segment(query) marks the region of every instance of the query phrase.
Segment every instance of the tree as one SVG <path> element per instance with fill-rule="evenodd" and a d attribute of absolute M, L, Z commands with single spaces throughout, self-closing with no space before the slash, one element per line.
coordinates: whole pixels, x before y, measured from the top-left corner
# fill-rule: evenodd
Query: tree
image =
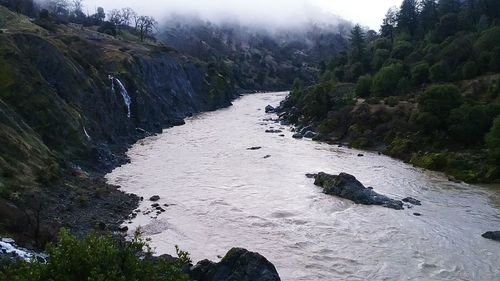
<path fill-rule="evenodd" d="M 423 0 L 420 5 L 421 5 L 421 10 L 418 17 L 418 24 L 420 33 L 423 35 L 425 34 L 434 28 L 437 23 L 439 19 L 436 0 Z"/>
<path fill-rule="evenodd" d="M 451 13 L 458 13 L 460 8 L 460 4 L 459 0 L 440 0 L 438 6 L 438 10 L 440 14 L 441 15 L 445 15 Z"/>
<path fill-rule="evenodd" d="M 106 16 L 104 9 L 102 7 L 98 7 L 97 9 L 97 13 L 94 16 L 95 18 L 98 23 L 99 24 L 103 22 Z"/>
<path fill-rule="evenodd" d="M 403 74 L 403 66 L 400 64 L 391 64 L 391 65 L 384 67 L 374 76 L 371 90 L 372 94 L 379 97 L 388 96 L 394 95 L 396 93 L 399 81 Z"/>
<path fill-rule="evenodd" d="M 491 119 L 487 115 L 484 106 L 478 106 L 462 105 L 461 107 L 451 110 L 448 122 L 449 124 L 449 130 L 452 137 L 456 140 L 465 145 L 473 145 L 481 142 L 491 126 Z"/>
<path fill-rule="evenodd" d="M 140 38 L 142 43 L 144 41 L 145 37 L 152 33 L 154 28 L 158 25 L 157 24 L 156 20 L 152 17 L 148 16 L 141 16 L 137 18 L 136 26 L 140 33 Z"/>
<path fill-rule="evenodd" d="M 123 21 L 121 11 L 116 9 L 112 9 L 108 14 L 108 21 L 112 23 L 117 27 L 118 27 L 123 24 Z"/>
<path fill-rule="evenodd" d="M 430 75 L 429 77 L 432 82 L 445 82 L 449 80 L 450 73 L 449 68 L 447 64 L 441 61 L 433 65 L 430 69 Z"/>
<path fill-rule="evenodd" d="M 366 97 L 370 96 L 370 91 L 372 83 L 372 77 L 369 75 L 362 75 L 364 76 L 360 76 L 357 83 L 355 93 L 356 91 L 356 96 L 361 97 Z"/>
<path fill-rule="evenodd" d="M 418 110 L 422 112 L 426 112 L 432 114 L 436 116 L 441 120 L 447 120 L 450 111 L 455 108 L 459 107 L 462 103 L 462 97 L 459 88 L 452 84 L 443 84 L 441 85 L 434 85 L 427 88 L 423 93 L 418 96 Z"/>
<path fill-rule="evenodd" d="M 131 21 L 137 17 L 137 13 L 131 8 L 130 8 L 126 7 L 128 8 L 123 8 L 121 11 L 121 16 L 123 24 L 124 25 L 128 26 L 133 22 Z"/>
<path fill-rule="evenodd" d="M 380 32 L 382 36 L 390 39 L 391 43 L 394 41 L 394 33 L 397 22 L 397 18 L 398 12 L 396 7 L 391 7 L 387 12 L 383 21 L 383 23 L 381 27 Z"/>
<path fill-rule="evenodd" d="M 407 32 L 411 35 L 413 35 L 417 28 L 417 14 L 418 16 L 417 8 L 417 4 L 416 0 L 404 0 L 401 5 L 399 13 L 397 17 L 397 27 L 400 31 Z"/>
<path fill-rule="evenodd" d="M 365 35 L 360 25 L 358 24 L 356 25 L 355 25 L 351 32 L 350 42 L 351 44 L 351 51 L 350 55 L 351 59 L 351 64 L 357 62 L 363 62 L 365 53 Z"/>

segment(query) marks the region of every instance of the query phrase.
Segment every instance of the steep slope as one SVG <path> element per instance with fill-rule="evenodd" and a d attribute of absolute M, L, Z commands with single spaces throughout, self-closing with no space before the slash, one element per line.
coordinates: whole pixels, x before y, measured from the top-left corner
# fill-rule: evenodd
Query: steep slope
<path fill-rule="evenodd" d="M 238 88 L 245 90 L 288 90 L 296 77 L 311 84 L 315 79 L 322 63 L 331 59 L 339 52 L 346 48 L 347 44 L 345 35 L 352 25 L 348 22 L 336 18 L 330 19 L 336 24 L 316 23 L 311 22 L 300 27 L 288 27 L 274 28 L 244 25 L 236 21 L 228 21 L 220 23 L 213 23 L 194 17 L 179 16 L 171 16 L 162 26 L 159 38 L 169 45 L 192 56 L 208 61 L 224 72 L 225 76 L 232 80 Z"/>
<path fill-rule="evenodd" d="M 165 127 L 182 123 L 182 118 L 197 112 L 229 105 L 233 95 L 232 87 L 223 78 L 217 85 L 210 83 L 219 73 L 212 69 L 209 73 L 206 63 L 182 55 L 161 44 L 144 44 L 120 40 L 77 25 L 57 23 L 49 19 L 33 22 L 0 6 L 0 211 L 0 232 L 23 234 L 25 238 L 41 244 L 41 230 L 48 232 L 61 226 L 83 231 L 97 225 L 109 224 L 115 227 L 134 205 L 138 198 L 126 196 L 101 182 L 100 175 L 126 160 L 124 154 L 127 146 L 139 138 L 160 131 Z M 130 116 L 125 102 L 130 98 Z M 52 233 L 46 233 L 49 240 Z"/>

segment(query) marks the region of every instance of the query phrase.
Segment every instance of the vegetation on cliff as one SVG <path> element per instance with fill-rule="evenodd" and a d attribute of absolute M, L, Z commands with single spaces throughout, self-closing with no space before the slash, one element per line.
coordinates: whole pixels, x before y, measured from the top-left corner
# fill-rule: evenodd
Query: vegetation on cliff
<path fill-rule="evenodd" d="M 304 88 L 298 80 L 284 107 L 298 107 L 303 113 L 302 122 L 315 124 L 326 140 L 349 141 L 352 147 L 377 149 L 422 167 L 446 172 L 457 178 L 470 182 L 494 182 L 500 180 L 500 159 L 498 155 L 498 120 L 500 112 L 500 25 L 500 2 L 491 0 L 473 0 L 469 1 L 443 0 L 437 2 L 433 0 L 404 0 L 400 8 L 389 10 L 379 32 L 365 31 L 358 25 L 352 29 L 349 49 L 335 57 L 323 70 L 316 85 Z"/>

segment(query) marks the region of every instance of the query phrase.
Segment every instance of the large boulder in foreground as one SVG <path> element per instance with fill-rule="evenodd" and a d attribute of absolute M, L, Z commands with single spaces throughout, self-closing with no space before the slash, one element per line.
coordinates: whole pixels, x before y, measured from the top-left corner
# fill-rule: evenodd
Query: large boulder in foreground
<path fill-rule="evenodd" d="M 208 260 L 202 260 L 190 269 L 190 277 L 195 280 L 202 281 L 277 281 L 281 280 L 273 264 L 260 254 L 240 248 L 232 248 L 218 264 Z"/>
<path fill-rule="evenodd" d="M 490 231 L 483 233 L 482 236 L 483 237 L 487 239 L 495 240 L 500 242 L 500 231 Z"/>
<path fill-rule="evenodd" d="M 367 188 L 362 184 L 352 175 L 345 173 L 341 173 L 338 175 L 332 175 L 321 172 L 316 175 L 314 184 L 323 188 L 324 193 L 341 197 L 353 201 L 354 203 L 368 205 L 379 205 L 398 210 L 403 210 L 403 202 L 389 198 L 376 192 L 371 188 Z"/>

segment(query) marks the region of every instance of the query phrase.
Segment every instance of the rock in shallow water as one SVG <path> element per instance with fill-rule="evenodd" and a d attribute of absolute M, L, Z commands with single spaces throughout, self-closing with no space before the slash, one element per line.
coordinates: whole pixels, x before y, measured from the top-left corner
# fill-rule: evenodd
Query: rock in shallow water
<path fill-rule="evenodd" d="M 500 231 L 490 231 L 483 233 L 482 236 L 483 237 L 487 239 L 495 240 L 500 242 Z"/>
<path fill-rule="evenodd" d="M 218 264 L 208 260 L 202 260 L 190 269 L 190 277 L 195 280 L 206 281 L 277 281 L 281 280 L 277 271 L 273 264 L 260 254 L 240 248 L 232 248 Z"/>
<path fill-rule="evenodd" d="M 296 134 L 293 134 L 292 138 L 298 139 L 302 139 L 303 137 L 303 135 L 299 133 L 294 133 Z"/>
<path fill-rule="evenodd" d="M 275 113 L 276 111 L 276 110 L 273 106 L 269 105 L 268 104 L 265 108 L 265 112 L 268 113 Z"/>
<path fill-rule="evenodd" d="M 150 198 L 149 200 L 153 202 L 155 202 L 159 200 L 160 198 L 160 196 L 159 195 L 155 195 L 151 197 Z"/>
<path fill-rule="evenodd" d="M 324 193 L 341 197 L 353 201 L 354 203 L 368 205 L 379 205 L 398 210 L 403 210 L 403 202 L 398 200 L 391 199 L 386 196 L 377 193 L 370 188 L 365 187 L 352 175 L 345 173 L 341 173 L 338 175 L 332 175 L 321 172 L 316 175 L 314 184 L 323 188 Z"/>
<path fill-rule="evenodd" d="M 421 201 L 418 200 L 414 198 L 410 197 L 407 197 L 401 200 L 404 202 L 409 203 L 415 205 L 421 205 Z"/>

